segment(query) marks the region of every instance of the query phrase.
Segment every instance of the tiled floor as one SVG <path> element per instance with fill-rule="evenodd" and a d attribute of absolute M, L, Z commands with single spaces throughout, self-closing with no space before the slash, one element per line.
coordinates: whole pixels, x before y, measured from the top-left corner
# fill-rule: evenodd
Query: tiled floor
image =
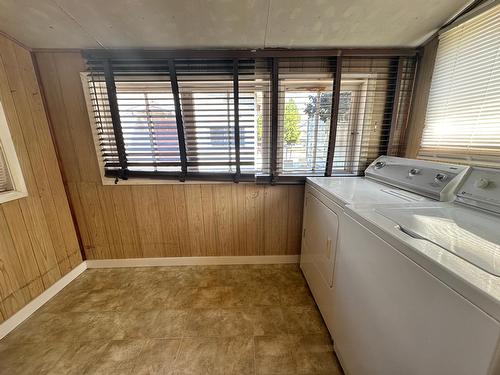
<path fill-rule="evenodd" d="M 0 341 L 0 374 L 222 374 L 329 374 L 334 375 L 342 373 L 334 353 L 330 338 L 298 267 L 294 265 L 260 265 L 256 266 L 221 266 L 142 268 L 88 270 L 8 336 Z"/>

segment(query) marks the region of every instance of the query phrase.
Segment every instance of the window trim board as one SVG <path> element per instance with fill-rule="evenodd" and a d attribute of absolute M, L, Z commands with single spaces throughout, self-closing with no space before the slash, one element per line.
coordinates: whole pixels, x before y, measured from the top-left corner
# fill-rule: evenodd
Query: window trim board
<path fill-rule="evenodd" d="M 28 196 L 28 193 L 21 167 L 19 161 L 8 125 L 6 115 L 4 111 L 2 103 L 0 101 L 0 141 L 10 177 L 13 189 L 11 190 L 0 193 L 0 204 L 8 202 L 17 199 L 23 198 Z"/>

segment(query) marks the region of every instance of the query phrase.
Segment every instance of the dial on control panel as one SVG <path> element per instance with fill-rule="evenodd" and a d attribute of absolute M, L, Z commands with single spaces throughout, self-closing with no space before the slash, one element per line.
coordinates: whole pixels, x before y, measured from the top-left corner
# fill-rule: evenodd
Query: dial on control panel
<path fill-rule="evenodd" d="M 411 168 L 408 172 L 409 176 L 413 176 L 417 175 L 421 173 L 421 170 L 418 168 Z"/>
<path fill-rule="evenodd" d="M 474 186 L 478 188 L 484 189 L 485 188 L 489 185 L 489 181 L 485 178 L 479 178 L 474 182 Z"/>
<path fill-rule="evenodd" d="M 448 178 L 448 176 L 446 174 L 442 173 L 437 173 L 434 179 L 434 180 L 436 183 L 440 183 L 445 182 Z"/>

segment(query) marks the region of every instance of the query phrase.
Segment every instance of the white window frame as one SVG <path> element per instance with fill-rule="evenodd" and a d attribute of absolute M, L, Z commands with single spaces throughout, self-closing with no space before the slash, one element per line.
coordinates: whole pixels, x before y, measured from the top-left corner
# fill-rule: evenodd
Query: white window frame
<path fill-rule="evenodd" d="M 10 178 L 13 189 L 5 192 L 0 192 L 0 204 L 22 198 L 27 197 L 28 193 L 20 165 L 9 128 L 7 122 L 6 116 L 1 101 L 0 103 L 0 140 L 1 148 Z"/>

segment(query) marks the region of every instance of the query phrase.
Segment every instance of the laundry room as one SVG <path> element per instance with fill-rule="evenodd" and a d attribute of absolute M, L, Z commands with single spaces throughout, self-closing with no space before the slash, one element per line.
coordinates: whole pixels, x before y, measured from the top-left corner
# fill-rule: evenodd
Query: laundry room
<path fill-rule="evenodd" d="M 0 0 L 0 374 L 325 375 L 500 375 L 500 0 L 350 0 L 182 0 L 86 0 Z"/>

